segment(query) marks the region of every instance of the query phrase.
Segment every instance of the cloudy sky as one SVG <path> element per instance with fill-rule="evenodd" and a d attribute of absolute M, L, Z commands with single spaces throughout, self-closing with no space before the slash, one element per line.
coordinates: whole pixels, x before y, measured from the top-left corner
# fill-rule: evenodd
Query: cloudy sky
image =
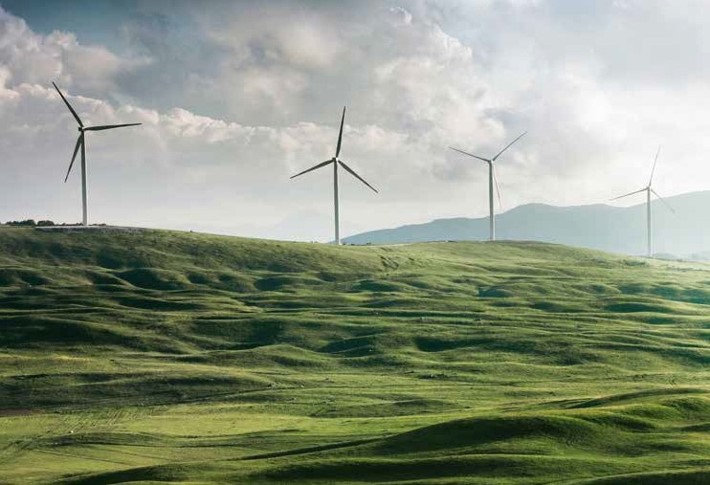
<path fill-rule="evenodd" d="M 77 135 L 75 123 L 52 87 L 51 80 L 64 89 L 86 123 L 142 122 L 144 126 L 88 134 L 90 222 L 196 230 L 257 237 L 324 241 L 332 238 L 332 173 L 325 169 L 291 181 L 288 176 L 333 156 L 341 107 L 348 106 L 341 158 L 381 191 L 378 196 L 344 173 L 341 184 L 342 233 L 347 234 L 446 217 L 486 215 L 487 206 L 486 166 L 446 149 L 450 145 L 488 156 L 526 129 L 529 133 L 497 165 L 504 210 L 532 201 L 561 205 L 598 203 L 646 184 L 656 147 L 662 145 L 656 189 L 663 195 L 710 189 L 710 13 L 705 0 L 537 0 L 184 2 L 180 1 L 0 0 L 0 221 L 31 217 L 73 222 L 81 219 L 80 179 L 78 170 L 62 183 Z"/>

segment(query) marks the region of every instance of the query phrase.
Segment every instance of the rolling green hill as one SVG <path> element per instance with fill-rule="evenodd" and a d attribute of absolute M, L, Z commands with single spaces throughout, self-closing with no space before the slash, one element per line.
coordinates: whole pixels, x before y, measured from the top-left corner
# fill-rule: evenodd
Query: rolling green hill
<path fill-rule="evenodd" d="M 540 243 L 436 243 L 381 247 L 344 247 L 264 241 L 163 231 L 44 231 L 0 226 L 0 483 L 110 484 L 115 483 L 382 483 L 493 484 L 497 483 L 686 484 L 710 482 L 710 400 L 709 387 L 710 265 L 646 261 Z"/>

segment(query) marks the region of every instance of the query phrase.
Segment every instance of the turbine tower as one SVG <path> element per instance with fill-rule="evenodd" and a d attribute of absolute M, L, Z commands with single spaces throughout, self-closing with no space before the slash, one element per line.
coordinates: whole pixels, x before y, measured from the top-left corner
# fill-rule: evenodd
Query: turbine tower
<path fill-rule="evenodd" d="M 64 182 L 66 182 L 71 171 L 78 151 L 81 149 L 81 170 L 82 192 L 82 207 L 83 211 L 82 226 L 88 226 L 87 195 L 87 178 L 85 140 L 85 132 L 90 131 L 99 131 L 122 127 L 142 125 L 139 123 L 135 123 L 112 125 L 85 126 L 76 112 L 54 82 L 51 82 L 55 88 L 78 124 L 79 136 L 76 143 L 71 161 Z"/>
<path fill-rule="evenodd" d="M 650 259 L 652 256 L 652 226 L 651 203 L 651 194 L 653 193 L 671 212 L 675 213 L 675 210 L 652 188 L 652 184 L 656 166 L 660 150 L 660 145 L 657 151 L 648 185 L 646 187 L 636 191 L 616 197 L 610 200 L 616 200 L 643 192 L 646 192 L 646 203 L 647 235 L 647 255 Z"/>
<path fill-rule="evenodd" d="M 338 167 L 341 166 L 348 172 L 376 193 L 379 192 L 360 176 L 343 161 L 338 158 L 341 150 L 343 130 L 346 107 L 343 108 L 338 140 L 335 156 L 331 159 L 318 164 L 310 168 L 290 177 L 290 180 L 309 172 L 313 171 L 331 164 L 333 165 L 334 201 L 334 215 L 335 245 L 341 245 L 339 223 L 339 182 Z"/>
<path fill-rule="evenodd" d="M 501 205 L 500 196 L 500 192 L 496 175 L 495 174 L 494 162 L 509 148 L 528 132 L 524 132 L 512 141 L 492 158 L 486 158 L 475 155 L 453 147 L 448 147 L 453 150 L 465 155 L 478 159 L 487 163 L 489 167 L 489 221 L 490 241 L 495 241 L 496 237 L 495 224 L 495 220 L 494 197 L 493 192 L 495 183 L 496 192 L 499 200 L 499 205 Z"/>

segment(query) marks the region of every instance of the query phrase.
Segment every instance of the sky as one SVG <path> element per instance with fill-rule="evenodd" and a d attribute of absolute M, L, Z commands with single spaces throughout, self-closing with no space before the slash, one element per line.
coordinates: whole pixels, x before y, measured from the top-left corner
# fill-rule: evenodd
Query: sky
<path fill-rule="evenodd" d="M 480 217 L 488 214 L 487 169 L 483 162 L 454 153 L 449 146 L 490 157 L 523 131 L 529 132 L 496 163 L 503 211 L 528 202 L 567 205 L 598 204 L 647 185 L 656 149 L 661 146 L 654 188 L 663 196 L 710 189 L 710 31 L 710 10 L 704 0 L 626 0 L 270 1 L 65 0 L 61 1 L 0 0 L 0 221 L 30 218 L 76 223 L 82 218 L 79 168 L 63 183 L 77 136 L 76 124 L 50 83 L 57 82 L 86 124 L 143 123 L 136 127 L 87 134 L 89 222 L 210 232 L 253 237 L 326 242 L 333 238 L 332 171 L 324 168 L 290 181 L 289 176 L 334 156 L 342 106 L 348 105 L 341 158 L 381 192 L 377 195 L 341 171 L 341 235 L 449 217 Z M 623 205 L 641 203 L 642 195 L 622 201 Z"/>

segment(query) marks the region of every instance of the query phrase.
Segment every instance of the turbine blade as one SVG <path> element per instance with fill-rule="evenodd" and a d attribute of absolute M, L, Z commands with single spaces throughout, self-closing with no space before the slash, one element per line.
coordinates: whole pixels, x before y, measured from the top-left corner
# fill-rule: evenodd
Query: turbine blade
<path fill-rule="evenodd" d="M 360 176 L 352 169 L 342 161 L 338 160 L 338 163 L 346 170 L 359 180 L 376 193 L 380 193 L 378 191 Z"/>
<path fill-rule="evenodd" d="M 344 122 L 345 115 L 346 111 L 346 107 L 344 106 L 342 114 L 338 140 L 336 152 L 336 158 L 338 157 L 341 150 L 342 138 Z"/>
<path fill-rule="evenodd" d="M 656 166 L 658 159 L 660 151 L 660 145 L 659 145 L 654 161 L 654 162 L 648 186 L 650 187 L 651 186 L 655 171 Z"/>
<path fill-rule="evenodd" d="M 639 190 L 626 194 L 610 199 L 610 201 L 617 200 L 623 198 L 639 193 L 643 192 L 648 189 L 644 188 Z"/>
<path fill-rule="evenodd" d="M 135 126 L 141 125 L 143 123 L 128 123 L 128 124 L 106 125 L 102 125 L 87 127 L 84 129 L 87 131 L 99 131 L 122 127 Z"/>
<path fill-rule="evenodd" d="M 78 151 L 80 147 L 83 143 L 84 138 L 84 134 L 82 133 L 81 133 L 78 138 L 75 147 L 71 161 L 67 172 L 65 178 L 64 182 L 66 183 L 68 179 L 68 177 L 73 167 L 74 162 Z"/>
<path fill-rule="evenodd" d="M 80 127 L 83 127 L 83 124 L 81 120 L 76 112 L 69 103 L 57 86 L 53 81 L 52 83 L 53 85 L 68 108 L 78 123 Z"/>
<path fill-rule="evenodd" d="M 493 174 L 493 178 L 495 183 L 496 192 L 498 197 L 499 207 L 500 210 L 502 210 L 502 201 L 497 177 L 495 169 L 495 164 L 491 164 Z"/>
<path fill-rule="evenodd" d="M 676 212 L 672 206 L 663 198 L 653 189 L 651 188 L 650 190 L 671 212 L 676 213 Z"/>
<path fill-rule="evenodd" d="M 322 167 L 334 162 L 334 158 L 330 160 L 326 161 L 318 164 L 297 174 L 290 177 L 290 179 L 291 179 L 295 178 L 304 174 Z"/>
<path fill-rule="evenodd" d="M 492 162 L 493 161 L 497 160 L 498 157 L 515 143 L 527 133 L 528 132 L 524 132 L 516 138 L 511 142 L 496 155 L 492 158 Z"/>
<path fill-rule="evenodd" d="M 491 160 L 477 156 L 459 149 L 452 147 L 448 147 L 451 149 L 462 154 L 478 159 L 485 162 L 489 163 L 492 161 Z"/>

